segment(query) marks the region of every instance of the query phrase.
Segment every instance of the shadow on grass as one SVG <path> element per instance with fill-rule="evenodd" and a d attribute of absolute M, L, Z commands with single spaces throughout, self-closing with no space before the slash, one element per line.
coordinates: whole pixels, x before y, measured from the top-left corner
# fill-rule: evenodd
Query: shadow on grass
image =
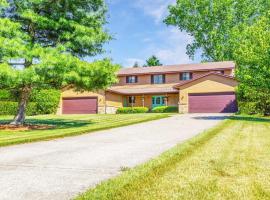
<path fill-rule="evenodd" d="M 36 125 L 44 125 L 55 126 L 55 128 L 60 129 L 72 128 L 76 128 L 86 126 L 92 124 L 94 124 L 94 122 L 92 122 L 89 120 L 75 120 L 57 119 L 26 119 L 25 123 L 27 124 Z M 0 124 L 7 124 L 11 122 L 11 120 L 0 120 Z"/>
<path fill-rule="evenodd" d="M 249 116 L 236 115 L 234 116 L 205 116 L 197 117 L 193 117 L 194 119 L 203 120 L 222 120 L 227 119 L 239 121 L 243 121 L 258 122 L 270 122 L 270 118 L 268 117 Z"/>

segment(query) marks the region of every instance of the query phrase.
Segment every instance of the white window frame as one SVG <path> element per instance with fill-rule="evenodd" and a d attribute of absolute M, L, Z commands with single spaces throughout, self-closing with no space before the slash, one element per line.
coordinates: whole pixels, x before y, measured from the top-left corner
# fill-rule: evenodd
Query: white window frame
<path fill-rule="evenodd" d="M 127 79 L 127 83 L 136 83 L 136 76 L 128 76 Z"/>
<path fill-rule="evenodd" d="M 187 80 L 191 80 L 192 78 L 192 73 L 190 72 L 182 72 L 181 75 L 181 80 L 186 81 Z"/>
<path fill-rule="evenodd" d="M 158 74 L 160 75 L 153 75 L 153 84 L 163 84 L 164 82 L 163 78 L 163 74 Z"/>

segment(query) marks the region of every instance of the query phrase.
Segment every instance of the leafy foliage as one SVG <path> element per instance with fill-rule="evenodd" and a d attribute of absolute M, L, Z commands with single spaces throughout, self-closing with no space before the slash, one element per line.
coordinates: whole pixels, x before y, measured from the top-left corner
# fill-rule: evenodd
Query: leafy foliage
<path fill-rule="evenodd" d="M 156 113 L 174 113 L 178 112 L 178 107 L 174 106 L 160 106 L 153 108 L 151 111 L 151 112 Z"/>
<path fill-rule="evenodd" d="M 154 56 L 152 56 L 146 60 L 146 65 L 145 63 L 144 67 L 159 66 L 162 66 L 162 64 L 157 57 L 153 55 Z"/>
<path fill-rule="evenodd" d="M 0 90 L 0 101 L 7 100 L 12 100 L 13 98 L 12 93 L 10 91 L 4 90 Z"/>
<path fill-rule="evenodd" d="M 120 66 L 112 64 L 110 60 L 106 59 L 89 63 L 82 60 L 83 57 L 96 55 L 103 52 L 103 44 L 112 38 L 104 28 L 106 21 L 106 7 L 103 0 L 62 0 L 58 1 L 42 0 L 13 0 L 6 3 L 2 0 L 0 3 L 1 8 L 0 29 L 0 89 L 15 89 L 19 91 L 20 95 L 20 116 L 18 121 L 23 121 L 24 108 L 30 93 L 34 89 L 50 88 L 59 89 L 68 85 L 72 85 L 76 89 L 81 91 L 88 90 L 93 90 L 106 88 L 117 81 L 115 73 Z"/>
<path fill-rule="evenodd" d="M 6 101 L 0 101 L 0 115 L 15 115 L 17 112 L 18 106 L 18 102 Z M 38 111 L 37 110 L 37 104 L 34 102 L 29 102 L 26 109 L 26 114 L 30 116 L 32 115 L 36 115 Z"/>
<path fill-rule="evenodd" d="M 57 110 L 59 104 L 61 93 L 59 90 L 50 89 L 48 90 L 33 90 L 30 97 L 30 101 L 32 102 L 36 102 L 37 108 L 37 114 L 55 114 Z"/>
<path fill-rule="evenodd" d="M 270 79 L 270 60 L 269 56 L 270 46 L 270 36 L 269 32 L 270 28 L 270 12 L 270 1 L 266 0 L 259 0 L 255 1 L 249 0 L 218 0 L 211 1 L 199 0 L 195 2 L 187 0 L 178 0 L 177 4 L 169 7 L 170 15 L 165 19 L 166 24 L 175 26 L 182 30 L 187 31 L 194 39 L 193 43 L 187 46 L 187 53 L 190 57 L 194 57 L 196 50 L 200 49 L 202 52 L 202 57 L 207 60 L 213 61 L 232 60 L 236 61 L 237 65 L 236 76 L 240 83 L 238 88 L 239 98 L 240 102 L 254 102 L 256 105 L 256 111 L 265 114 L 270 113 L 269 109 Z"/>
<path fill-rule="evenodd" d="M 126 114 L 141 113 L 146 113 L 150 110 L 146 107 L 121 107 L 123 108 L 118 108 L 116 113 L 119 114 Z"/>

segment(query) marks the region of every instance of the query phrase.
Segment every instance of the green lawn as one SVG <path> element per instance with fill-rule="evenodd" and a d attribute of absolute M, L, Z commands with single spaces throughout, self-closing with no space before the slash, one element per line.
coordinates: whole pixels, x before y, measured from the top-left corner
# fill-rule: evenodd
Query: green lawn
<path fill-rule="evenodd" d="M 0 146 L 5 146 L 13 144 L 23 143 L 49 139 L 67 136 L 77 135 L 94 131 L 99 130 L 117 127 L 138 123 L 167 117 L 172 114 L 155 114 L 147 113 L 145 114 L 128 114 L 106 115 L 69 115 L 57 116 L 53 115 L 28 117 L 25 123 L 36 124 L 51 125 L 55 125 L 56 127 L 52 129 L 48 130 L 42 130 L 20 131 L 6 131 L 0 130 Z M 13 118 L 10 116 L 0 116 L 0 123 L 6 123 Z"/>
<path fill-rule="evenodd" d="M 133 169 L 126 171 L 121 175 L 115 178 L 101 184 L 78 197 L 81 200 L 83 199 L 94 200 L 100 199 L 105 200 L 152 200 L 157 199 L 162 200 L 166 199 L 170 200 L 174 199 L 189 200 L 229 200 L 233 199 L 244 200 L 259 199 L 257 200 L 270 199 L 270 118 L 245 117 L 233 117 L 214 128 L 197 136 L 194 138 L 166 152 L 159 157 Z"/>

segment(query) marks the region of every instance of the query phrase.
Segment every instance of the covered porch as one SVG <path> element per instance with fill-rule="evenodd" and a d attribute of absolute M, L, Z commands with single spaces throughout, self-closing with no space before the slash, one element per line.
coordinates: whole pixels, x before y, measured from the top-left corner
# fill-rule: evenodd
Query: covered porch
<path fill-rule="evenodd" d="M 146 107 L 150 109 L 160 106 L 178 106 L 179 96 L 178 94 L 137 94 L 135 95 L 127 95 L 123 96 L 123 106 L 126 107 Z"/>

